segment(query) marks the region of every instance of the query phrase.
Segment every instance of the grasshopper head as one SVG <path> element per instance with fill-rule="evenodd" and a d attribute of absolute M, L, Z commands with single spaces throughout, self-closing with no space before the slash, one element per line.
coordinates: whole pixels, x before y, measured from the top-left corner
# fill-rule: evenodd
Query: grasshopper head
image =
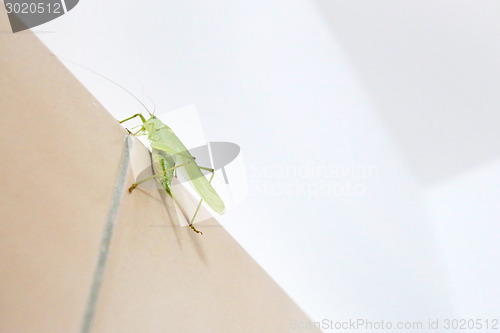
<path fill-rule="evenodd" d="M 143 124 L 143 126 L 145 130 L 148 134 L 152 134 L 160 130 L 166 130 L 169 132 L 173 131 L 172 130 L 160 120 L 153 115 Z"/>

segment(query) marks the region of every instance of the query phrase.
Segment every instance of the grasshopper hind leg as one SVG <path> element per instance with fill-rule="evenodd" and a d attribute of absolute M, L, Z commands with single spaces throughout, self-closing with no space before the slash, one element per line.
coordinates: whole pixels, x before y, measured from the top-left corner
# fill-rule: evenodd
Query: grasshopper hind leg
<path fill-rule="evenodd" d="M 199 210 L 203 201 L 203 199 L 201 199 L 198 204 L 197 208 L 194 214 L 189 223 L 189 227 L 194 231 L 203 235 L 203 233 L 202 232 L 197 230 L 193 225 L 194 221 Z M 211 168 L 201 167 L 198 168 L 209 171 L 212 173 L 209 183 L 213 180 L 215 174 L 215 170 Z"/>

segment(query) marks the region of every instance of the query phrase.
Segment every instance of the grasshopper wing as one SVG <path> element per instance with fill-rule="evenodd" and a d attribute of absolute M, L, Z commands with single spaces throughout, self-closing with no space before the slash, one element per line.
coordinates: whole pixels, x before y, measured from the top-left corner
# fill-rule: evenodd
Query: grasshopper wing
<path fill-rule="evenodd" d="M 198 192 L 201 197 L 213 210 L 219 214 L 223 214 L 225 211 L 225 205 L 217 193 L 203 174 L 191 155 L 179 139 L 172 133 L 170 133 L 168 146 L 165 142 L 151 142 L 151 148 L 163 151 L 171 155 L 175 162 L 175 165 L 185 164 L 177 169 L 180 174 L 190 182 L 194 189 Z"/>

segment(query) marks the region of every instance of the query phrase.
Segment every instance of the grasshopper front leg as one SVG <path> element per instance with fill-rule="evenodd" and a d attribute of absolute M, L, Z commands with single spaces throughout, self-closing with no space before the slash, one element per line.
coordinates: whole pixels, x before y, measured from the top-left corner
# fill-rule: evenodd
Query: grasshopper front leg
<path fill-rule="evenodd" d="M 143 123 L 147 122 L 146 121 L 145 118 L 142 114 L 138 113 L 134 115 L 119 122 L 121 124 L 127 121 L 137 117 L 140 117 Z M 131 135 L 135 136 L 140 133 L 140 132 L 144 130 L 144 128 L 142 125 L 141 128 L 137 131 L 133 133 L 130 130 L 126 128 L 127 132 Z"/>
<path fill-rule="evenodd" d="M 139 116 L 144 124 L 146 121 L 143 115 L 139 113 L 138 113 L 134 115 L 121 121 L 119 121 L 119 123 L 123 123 L 134 118 Z"/>

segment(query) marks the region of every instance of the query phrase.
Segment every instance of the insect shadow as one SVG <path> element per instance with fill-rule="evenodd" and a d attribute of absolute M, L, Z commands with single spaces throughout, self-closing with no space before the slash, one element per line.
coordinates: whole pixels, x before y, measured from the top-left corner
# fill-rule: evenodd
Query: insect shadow
<path fill-rule="evenodd" d="M 210 157 L 210 152 L 211 152 L 214 170 L 221 170 L 226 184 L 229 184 L 229 182 L 225 167 L 235 159 L 240 154 L 240 146 L 231 142 L 210 142 L 209 144 L 189 149 L 190 154 L 196 158 L 196 162 L 202 165 L 212 165 Z M 137 174 L 136 181 L 137 183 L 151 176 L 152 171 L 152 167 L 148 167 Z M 139 185 L 140 188 L 145 189 L 154 189 L 156 185 L 152 180 Z M 180 183 L 188 181 L 188 180 L 181 177 L 177 179 Z M 207 175 L 211 173 L 206 170 L 202 170 L 203 175 Z"/>

